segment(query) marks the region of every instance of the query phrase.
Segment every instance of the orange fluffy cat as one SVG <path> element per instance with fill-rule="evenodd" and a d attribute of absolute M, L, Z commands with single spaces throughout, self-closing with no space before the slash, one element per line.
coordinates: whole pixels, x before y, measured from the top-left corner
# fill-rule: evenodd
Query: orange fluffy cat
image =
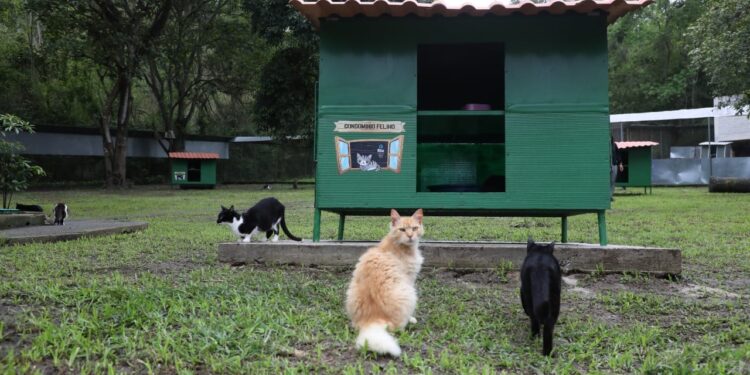
<path fill-rule="evenodd" d="M 414 282 L 424 260 L 417 245 L 424 232 L 422 221 L 424 212 L 420 208 L 410 217 L 400 217 L 396 210 L 391 210 L 391 230 L 377 246 L 369 249 L 361 256 L 353 273 L 353 277 L 347 292 L 346 309 L 353 325 L 359 332 L 356 342 L 356 348 L 366 347 L 378 353 L 399 356 L 402 352 L 395 338 L 388 331 L 404 328 L 408 322 L 417 323 L 413 315 L 418 300 Z"/>

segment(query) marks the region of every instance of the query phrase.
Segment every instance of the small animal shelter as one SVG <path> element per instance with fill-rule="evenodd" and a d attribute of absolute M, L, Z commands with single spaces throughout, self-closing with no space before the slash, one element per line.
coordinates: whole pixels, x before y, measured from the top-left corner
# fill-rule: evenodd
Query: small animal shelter
<path fill-rule="evenodd" d="M 623 142 L 615 142 L 623 165 L 623 171 L 618 173 L 615 186 L 624 188 L 631 187 L 644 187 L 644 195 L 647 191 L 651 192 L 652 186 L 652 148 L 660 143 L 649 141 L 625 141 Z"/>
<path fill-rule="evenodd" d="M 220 155 L 216 153 L 192 152 L 170 152 L 169 156 L 172 168 L 171 175 L 171 181 L 172 185 L 182 188 L 211 188 L 215 187 L 217 181 L 216 177 L 217 161 Z"/>
<path fill-rule="evenodd" d="M 320 60 L 315 131 L 316 184 L 313 241 L 319 241 L 321 210 L 339 214 L 338 239 L 342 240 L 346 215 L 387 215 L 391 207 L 409 214 L 421 207 L 427 216 L 532 216 L 561 218 L 561 241 L 567 242 L 567 218 L 573 215 L 598 214 L 599 244 L 607 245 L 605 213 L 610 207 L 610 134 L 608 86 L 607 26 L 629 11 L 648 5 L 651 0 L 599 0 L 531 2 L 449 0 L 430 3 L 352 0 L 291 0 L 291 4 L 311 22 L 320 35 Z"/>

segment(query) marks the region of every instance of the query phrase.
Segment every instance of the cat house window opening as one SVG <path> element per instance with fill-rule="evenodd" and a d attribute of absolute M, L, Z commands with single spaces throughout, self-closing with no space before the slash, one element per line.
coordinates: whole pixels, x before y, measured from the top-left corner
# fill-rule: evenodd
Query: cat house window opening
<path fill-rule="evenodd" d="M 467 192 L 500 193 L 505 191 L 505 49 L 503 43 L 467 43 L 463 44 L 424 44 L 417 47 L 417 192 Z"/>

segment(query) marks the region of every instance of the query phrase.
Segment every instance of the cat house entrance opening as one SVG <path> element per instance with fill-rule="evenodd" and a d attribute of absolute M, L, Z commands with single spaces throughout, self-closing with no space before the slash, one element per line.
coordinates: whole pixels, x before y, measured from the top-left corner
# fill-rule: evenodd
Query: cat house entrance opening
<path fill-rule="evenodd" d="M 201 182 L 201 160 L 188 160 L 187 169 L 187 178 L 188 182 Z"/>
<path fill-rule="evenodd" d="M 621 159 L 623 166 L 623 171 L 617 171 L 616 180 L 617 183 L 629 183 L 629 152 L 626 150 L 620 151 Z"/>
<path fill-rule="evenodd" d="M 475 192 L 496 193 L 505 191 L 505 52 L 503 43 L 469 43 L 461 44 L 418 45 L 417 66 L 417 192 Z"/>

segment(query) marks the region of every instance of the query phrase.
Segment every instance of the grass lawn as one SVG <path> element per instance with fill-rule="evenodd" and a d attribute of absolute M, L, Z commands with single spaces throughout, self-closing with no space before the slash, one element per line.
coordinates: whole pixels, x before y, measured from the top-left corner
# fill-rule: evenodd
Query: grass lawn
<path fill-rule="evenodd" d="M 708 194 L 705 188 L 657 188 L 652 195 L 617 196 L 608 217 L 610 242 L 618 244 L 676 247 L 683 250 L 684 272 L 681 279 L 666 280 L 639 275 L 570 275 L 577 284 L 564 286 L 561 315 L 555 334 L 555 349 L 551 358 L 541 356 L 541 340 L 531 340 L 518 295 L 517 272 L 501 264 L 489 272 L 425 269 L 417 281 L 420 298 L 416 314 L 418 323 L 397 334 L 405 354 L 397 360 L 356 352 L 353 333 L 343 310 L 343 298 L 351 270 L 253 266 L 232 267 L 217 263 L 216 244 L 233 239 L 227 227 L 214 224 L 220 204 L 245 207 L 272 193 L 287 206 L 287 222 L 293 234 L 310 239 L 312 230 L 313 187 L 291 190 L 277 186 L 270 193 L 255 186 L 228 186 L 216 190 L 183 191 L 166 188 L 138 188 L 121 193 L 86 190 L 24 193 L 18 201 L 41 204 L 49 210 L 53 202 L 64 201 L 70 206 L 71 219 L 98 218 L 145 220 L 150 224 L 145 232 L 64 242 L 0 248 L 0 373 L 58 372 L 111 373 L 428 373 L 692 373 L 750 373 L 750 194 Z M 503 218 L 425 218 L 427 240 L 525 240 L 529 234 L 539 241 L 555 240 L 559 234 L 559 219 Z M 347 218 L 347 239 L 377 240 L 385 233 L 388 218 Z M 595 214 L 570 218 L 569 238 L 575 242 L 597 242 Z M 336 216 L 324 213 L 322 237 L 335 238 Z"/>

